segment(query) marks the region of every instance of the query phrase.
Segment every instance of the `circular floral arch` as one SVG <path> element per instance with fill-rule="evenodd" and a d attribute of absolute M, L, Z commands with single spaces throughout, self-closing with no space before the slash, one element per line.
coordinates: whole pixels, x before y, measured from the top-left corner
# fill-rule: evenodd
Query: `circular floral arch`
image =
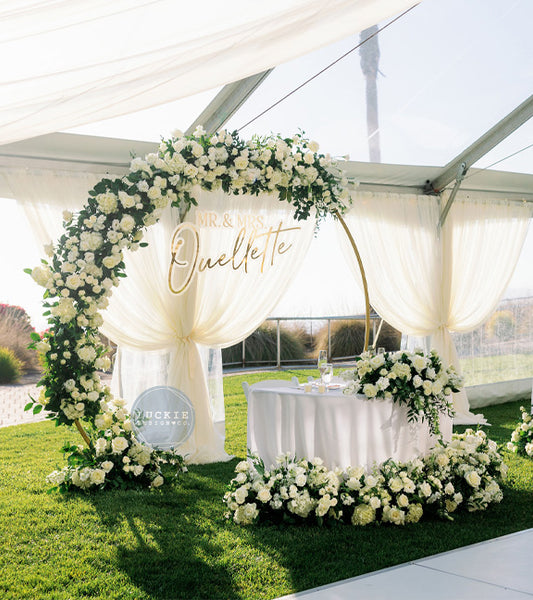
<path fill-rule="evenodd" d="M 113 289 L 125 275 L 124 251 L 148 245 L 142 241 L 144 229 L 156 223 L 167 206 L 178 207 L 182 217 L 196 201 L 192 193 L 194 185 L 209 190 L 221 189 L 228 194 L 247 194 L 271 193 L 294 206 L 295 219 L 307 219 L 314 208 L 319 219 L 329 213 L 343 214 L 349 204 L 349 197 L 341 171 L 330 156 L 318 153 L 318 144 L 299 134 L 289 138 L 271 136 L 243 141 L 236 133 L 220 132 L 210 137 L 199 127 L 191 137 L 177 131 L 170 139 L 161 141 L 158 152 L 131 161 L 129 173 L 120 179 L 102 179 L 89 193 L 89 200 L 76 216 L 67 211 L 63 214 L 65 231 L 56 244 L 46 248 L 50 260 L 29 271 L 37 283 L 45 287 L 44 304 L 50 328 L 41 338 L 36 335 L 33 346 L 45 357 L 40 397 L 27 406 L 36 412 L 45 409 L 56 424 L 76 425 L 86 443 L 86 447 L 67 445 L 68 466 L 51 474 L 48 480 L 56 487 L 66 489 L 73 485 L 81 488 L 141 485 L 156 487 L 164 483 L 163 466 L 168 463 L 183 469 L 183 460 L 177 453 L 157 451 L 136 441 L 124 400 L 113 397 L 108 387 L 102 384 L 98 371 L 109 369 L 110 361 L 97 331 L 103 322 L 100 312 L 107 307 Z"/>

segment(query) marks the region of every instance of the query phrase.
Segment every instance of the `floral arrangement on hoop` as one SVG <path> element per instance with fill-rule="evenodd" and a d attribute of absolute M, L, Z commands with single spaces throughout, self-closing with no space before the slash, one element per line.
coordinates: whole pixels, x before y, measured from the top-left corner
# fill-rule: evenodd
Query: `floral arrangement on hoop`
<path fill-rule="evenodd" d="M 370 401 L 379 398 L 386 399 L 408 406 L 408 421 L 427 421 L 431 434 L 440 436 L 439 418 L 442 413 L 453 417 L 453 408 L 450 396 L 452 392 L 458 392 L 464 382 L 452 366 L 444 368 L 438 354 L 433 350 L 427 356 L 420 349 L 413 352 L 402 351 L 374 354 L 370 351 L 364 352 L 356 359 L 356 368 L 342 372 L 343 378 L 348 381 L 344 393 L 349 394 L 363 393 Z"/>
<path fill-rule="evenodd" d="M 439 440 L 431 453 L 422 458 L 400 463 L 389 460 L 377 466 L 370 472 L 361 467 L 350 467 L 345 470 L 328 470 L 319 458 L 299 460 L 288 455 L 278 457 L 277 464 L 268 470 L 258 457 L 253 456 L 247 461 L 241 461 L 236 467 L 237 474 L 228 486 L 224 499 L 227 509 L 226 517 L 238 524 L 245 525 L 262 521 L 285 522 L 342 522 L 362 526 L 372 523 L 391 523 L 397 525 L 417 522 L 426 514 L 453 520 L 452 513 L 462 508 L 471 512 L 486 509 L 490 504 L 500 502 L 503 497 L 500 485 L 506 477 L 507 469 L 494 441 L 487 439 L 485 432 L 468 429 L 464 434 L 455 434 L 448 445 Z"/>
<path fill-rule="evenodd" d="M 522 420 L 517 425 L 511 436 L 511 440 L 507 444 L 507 449 L 522 456 L 526 456 L 533 457 L 533 418 L 531 414 L 526 411 L 525 407 L 521 406 L 520 408 Z"/>
<path fill-rule="evenodd" d="M 183 461 L 178 455 L 140 449 L 131 431 L 130 417 L 121 400 L 113 399 L 108 387 L 102 384 L 98 371 L 109 370 L 110 362 L 98 336 L 98 328 L 104 323 L 100 311 L 107 307 L 113 289 L 125 275 L 124 250 L 134 251 L 147 244 L 142 241 L 145 228 L 156 223 L 167 205 L 178 207 L 182 215 L 197 202 L 193 194 L 196 185 L 209 190 L 220 188 L 230 194 L 272 192 L 293 205 L 297 219 L 306 219 L 314 207 L 319 218 L 329 212 L 345 212 L 349 202 L 349 195 L 331 158 L 318 153 L 318 144 L 297 134 L 290 138 L 272 136 L 244 141 L 235 133 L 222 132 L 209 136 L 199 127 L 192 136 L 185 136 L 180 132 L 160 143 L 159 152 L 131 160 L 129 174 L 119 179 L 103 179 L 90 191 L 87 203 L 79 213 L 63 212 L 65 232 L 56 245 L 50 244 L 45 248 L 49 258 L 38 267 L 26 270 L 44 289 L 44 304 L 50 327 L 42 338 L 35 332 L 33 345 L 44 358 L 44 374 L 39 384 L 42 388 L 39 398 L 29 403 L 26 408 L 36 413 L 44 408 L 57 424 L 76 425 L 87 445 L 86 449 L 68 445 L 68 467 L 52 475 L 52 481 L 63 489 L 72 485 L 83 488 L 136 483 L 157 486 L 162 482 L 161 466 L 171 461 L 182 471 Z"/>

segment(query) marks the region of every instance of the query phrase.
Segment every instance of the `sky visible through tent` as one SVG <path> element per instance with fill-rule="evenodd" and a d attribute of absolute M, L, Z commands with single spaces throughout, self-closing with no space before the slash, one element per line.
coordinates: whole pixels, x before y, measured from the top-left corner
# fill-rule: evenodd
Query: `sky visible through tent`
<path fill-rule="evenodd" d="M 380 73 L 378 87 L 381 156 L 384 163 L 443 166 L 528 97 L 533 89 L 533 37 L 529 34 L 533 16 L 533 4 L 528 0 L 426 0 L 380 34 Z M 289 136 L 300 128 L 320 143 L 322 151 L 360 161 L 368 160 L 364 79 L 360 67 L 360 54 L 357 50 L 241 131 L 244 138 L 276 132 Z M 47 326 L 41 315 L 40 290 L 21 269 L 38 264 L 39 254 L 13 201 L 3 201 L 4 218 L 0 224 L 0 253 L 11 258 L 1 264 L 1 280 L 10 284 L 2 287 L 0 301 L 25 306 L 38 330 Z M 73 133 L 153 141 L 169 135 L 175 129 L 185 130 L 217 93 L 216 89 L 177 102 L 72 130 Z M 276 68 L 252 96 L 224 127 L 230 130 L 239 129 L 286 94 L 356 45 L 359 40 L 359 34 Z M 533 124 L 531 120 L 474 165 L 485 168 L 533 143 Z M 532 286 L 528 256 L 533 254 L 533 236 L 530 232 L 523 255 L 507 295 L 530 294 Z M 494 166 L 498 170 L 533 173 L 533 151 L 532 147 Z M 311 267 L 325 261 L 331 270 L 333 248 L 324 251 L 315 248 L 309 260 Z M 327 287 L 344 275 L 334 273 L 325 286 L 315 286 L 315 294 L 328 295 Z"/>

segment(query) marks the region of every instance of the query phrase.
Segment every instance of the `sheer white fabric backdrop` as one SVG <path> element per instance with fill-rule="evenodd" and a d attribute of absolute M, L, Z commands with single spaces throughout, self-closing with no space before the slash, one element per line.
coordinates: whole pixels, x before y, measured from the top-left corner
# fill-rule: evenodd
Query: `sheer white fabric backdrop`
<path fill-rule="evenodd" d="M 183 295 L 172 295 L 167 287 L 172 234 L 179 221 L 176 209 L 168 209 L 157 226 L 149 229 L 145 238 L 150 247 L 126 257 L 127 277 L 115 291 L 108 308 L 103 314 L 105 322 L 101 331 L 128 352 L 122 353 L 118 367 L 136 375 L 135 380 L 122 376 L 124 396 L 131 404 L 141 392 L 155 384 L 171 385 L 181 390 L 191 399 L 196 415 L 196 425 L 192 436 L 179 448 L 193 462 L 209 462 L 227 458 L 223 446 L 223 437 L 216 432 L 199 346 L 228 346 L 238 342 L 254 331 L 264 320 L 283 294 L 304 258 L 314 231 L 314 219 L 304 222 L 294 222 L 289 204 L 279 202 L 276 196 L 228 196 L 222 193 L 196 190 L 199 206 L 190 212 L 185 221 L 189 223 L 210 222 L 213 226 L 200 227 L 200 256 L 216 259 L 223 253 L 231 257 L 239 227 L 224 226 L 224 223 L 262 219 L 265 224 L 276 229 L 279 223 L 293 230 L 257 239 L 252 245 L 262 246 L 269 239 L 265 268 L 261 273 L 261 259 L 255 259 L 250 245 L 246 262 L 243 256 L 249 239 L 241 245 L 236 262 L 198 272 Z M 272 254 L 274 245 L 282 242 L 293 247 L 285 254 Z M 149 351 L 145 359 L 130 350 Z M 180 255 L 178 259 L 189 261 L 191 256 Z M 253 231 L 247 227 L 247 236 Z M 135 368 L 127 364 L 132 360 Z M 154 364 L 155 372 L 149 366 Z"/>
<path fill-rule="evenodd" d="M 440 207 L 435 197 L 386 193 L 354 192 L 354 206 L 345 219 L 358 245 L 367 278 L 371 305 L 384 319 L 404 334 L 419 337 L 430 337 L 429 346 L 437 350 L 446 364 L 453 364 L 460 373 L 460 363 L 449 331 L 470 331 L 489 317 L 500 299 L 511 277 L 523 244 L 531 215 L 531 207 L 525 204 L 488 201 L 477 195 L 458 195 L 440 235 L 437 229 Z M 470 412 L 466 392 L 454 393 L 455 423 L 475 423 L 482 418 Z M 344 254 L 351 259 L 354 276 L 361 279 L 349 242 L 344 238 Z"/>
<path fill-rule="evenodd" d="M 0 98 L 0 144 L 58 131 L 159 105 L 253 75 L 358 32 L 415 4 L 413 0 L 287 0 L 271 0 L 267 2 L 200 0 L 192 3 L 169 0 L 129 0 L 101 1 L 71 0 L 67 2 L 13 0 L 0 6 L 0 46 L 6 59 L 2 67 L 2 94 Z"/>
<path fill-rule="evenodd" d="M 190 348 L 192 335 L 198 344 L 190 353 L 190 373 L 198 373 L 201 381 L 195 392 L 201 398 L 196 417 L 202 424 L 202 433 L 189 443 L 189 451 L 195 441 L 204 447 L 190 451 L 191 458 L 197 460 L 217 460 L 226 456 L 223 451 L 223 430 L 224 412 L 220 350 L 211 350 L 202 344 L 231 345 L 251 333 L 264 319 L 283 293 L 303 259 L 314 229 L 314 220 L 296 224 L 302 229 L 289 261 L 285 260 L 282 269 L 267 272 L 259 278 L 256 268 L 243 278 L 239 271 L 211 270 L 207 277 L 199 277 L 200 284 L 190 288 L 190 293 L 182 297 L 171 297 L 166 290 L 169 245 L 172 231 L 177 222 L 169 210 L 162 222 L 148 230 L 147 239 L 152 244 L 140 252 L 131 255 L 127 270 L 128 276 L 115 291 L 108 314 L 107 333 L 114 342 L 127 344 L 118 354 L 120 371 L 114 375 L 114 392 L 125 392 L 131 404 L 141 390 L 156 384 L 175 384 L 181 368 L 176 366 L 178 342 L 176 336 L 183 331 L 188 331 Z M 101 177 L 94 174 L 13 169 L 6 174 L 7 181 L 24 210 L 37 244 L 41 247 L 62 235 L 62 210 L 79 210 L 86 201 L 87 193 Z M 290 206 L 271 197 L 216 197 L 212 194 L 210 199 L 201 198 L 201 210 L 216 212 L 221 205 L 227 213 L 238 210 L 241 215 L 269 216 L 270 222 L 289 222 Z M 217 243 L 227 251 L 233 229 L 214 228 L 204 253 L 216 255 Z M 148 274 L 161 274 L 159 282 L 151 283 Z M 178 311 L 194 307 L 188 318 Z M 170 333 L 165 334 L 161 328 L 170 320 Z M 213 448 L 206 447 L 204 442 L 211 434 Z M 176 310 L 169 306 L 175 298 L 179 298 Z M 250 314 L 250 320 L 243 325 L 242 318 Z M 122 336 L 120 330 L 121 322 L 126 329 Z M 174 309 L 179 315 L 174 322 Z M 181 348 L 182 356 L 189 353 Z M 222 287 L 213 294 L 218 284 Z M 150 297 L 156 303 L 150 306 Z M 135 332 L 130 331 L 135 323 Z M 215 434 L 217 428 L 222 434 Z"/>

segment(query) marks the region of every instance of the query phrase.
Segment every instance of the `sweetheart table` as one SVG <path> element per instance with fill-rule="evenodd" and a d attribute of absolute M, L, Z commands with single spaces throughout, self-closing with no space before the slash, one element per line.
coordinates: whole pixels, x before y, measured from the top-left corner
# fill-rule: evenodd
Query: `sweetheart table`
<path fill-rule="evenodd" d="M 390 458 L 399 461 L 406 461 L 427 453 L 436 442 L 425 422 L 408 423 L 406 407 L 384 399 L 368 400 L 364 395 L 345 395 L 341 389 L 330 389 L 325 393 L 320 393 L 314 388 L 310 393 L 294 383 L 261 382 L 248 387 L 248 423 L 247 438 L 248 448 L 263 460 L 267 468 L 274 464 L 277 456 L 287 452 L 299 459 L 320 457 L 328 468 L 355 466 L 362 466 L 370 469 L 375 462 L 382 462 Z M 451 439 L 452 419 L 441 415 L 440 426 L 445 441 Z"/>

